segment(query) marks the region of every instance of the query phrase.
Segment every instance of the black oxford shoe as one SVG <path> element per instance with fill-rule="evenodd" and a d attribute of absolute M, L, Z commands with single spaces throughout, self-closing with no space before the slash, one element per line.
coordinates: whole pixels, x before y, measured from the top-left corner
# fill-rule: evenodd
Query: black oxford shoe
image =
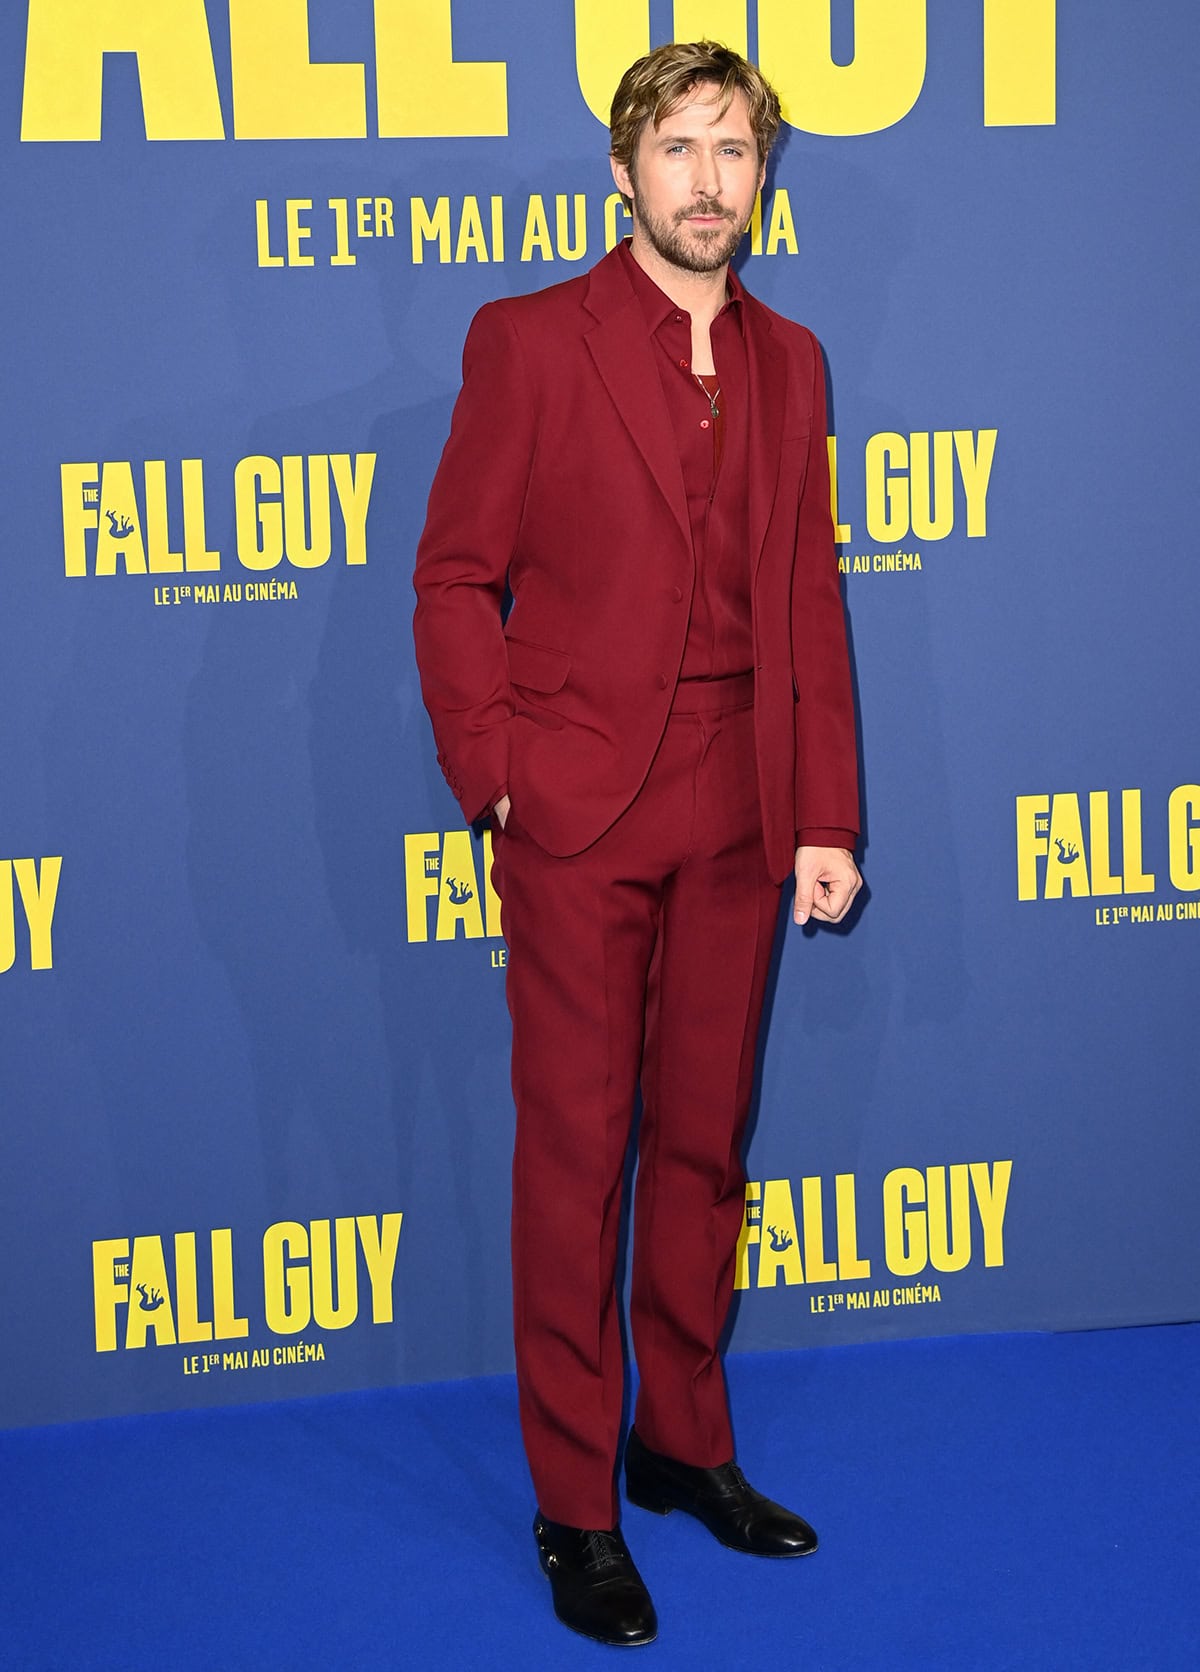
<path fill-rule="evenodd" d="M 653 1604 L 619 1531 L 579 1529 L 549 1520 L 538 1512 L 533 1523 L 540 1563 L 550 1581 L 555 1615 L 567 1626 L 585 1636 L 612 1646 L 634 1646 L 652 1642 L 657 1634 L 657 1619 Z"/>
<path fill-rule="evenodd" d="M 663 1516 L 678 1508 L 700 1520 L 723 1545 L 747 1553 L 778 1558 L 808 1555 L 817 1549 L 818 1539 L 809 1523 L 751 1488 L 736 1463 L 730 1462 L 716 1468 L 703 1468 L 680 1463 L 649 1450 L 631 1428 L 625 1454 L 626 1486 L 629 1502 Z"/>

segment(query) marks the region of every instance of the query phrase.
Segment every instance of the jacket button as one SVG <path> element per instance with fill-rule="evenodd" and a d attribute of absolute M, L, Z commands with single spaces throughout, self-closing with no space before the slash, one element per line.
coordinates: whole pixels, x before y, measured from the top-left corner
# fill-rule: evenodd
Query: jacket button
<path fill-rule="evenodd" d="M 660 690 L 666 690 L 669 682 L 667 676 L 661 672 L 657 677 L 657 682 Z"/>
<path fill-rule="evenodd" d="M 681 602 L 683 597 L 682 590 L 677 586 L 672 588 L 672 597 L 675 602 Z"/>

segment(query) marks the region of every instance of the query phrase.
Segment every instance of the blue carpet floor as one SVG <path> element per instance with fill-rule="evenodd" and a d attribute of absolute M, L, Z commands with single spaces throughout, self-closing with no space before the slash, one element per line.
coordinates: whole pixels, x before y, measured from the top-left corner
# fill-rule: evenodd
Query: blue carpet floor
<path fill-rule="evenodd" d="M 804 1562 L 760 1562 L 724 1550 L 688 1518 L 626 1511 L 624 1531 L 657 1602 L 661 1634 L 637 1665 L 781 1672 L 961 1672 L 1200 1669 L 1200 1325 L 1078 1334 L 959 1338 L 731 1358 L 728 1369 L 743 1466 L 754 1482 L 808 1514 L 823 1536 L 821 1552 Z M 528 1529 L 533 1507 L 519 1447 L 511 1378 L 0 1434 L 6 1502 L 0 1551 L 5 1596 L 0 1664 L 24 1672 L 234 1672 L 269 1669 L 600 1667 L 619 1653 L 570 1635 L 554 1621 Z"/>

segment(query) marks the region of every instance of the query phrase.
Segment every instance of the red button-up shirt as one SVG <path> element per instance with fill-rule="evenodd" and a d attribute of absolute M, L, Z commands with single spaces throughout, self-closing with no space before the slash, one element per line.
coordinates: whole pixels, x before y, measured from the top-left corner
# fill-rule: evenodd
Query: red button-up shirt
<path fill-rule="evenodd" d="M 720 678 L 753 669 L 750 557 L 748 546 L 748 377 L 742 306 L 745 290 L 731 267 L 727 272 L 728 299 L 709 329 L 718 393 L 719 415 L 714 425 L 712 403 L 692 372 L 691 316 L 662 292 L 633 256 L 627 240 L 621 246 L 628 275 L 639 300 L 656 353 L 660 379 L 677 442 L 690 521 L 695 565 L 695 581 L 680 680 Z M 797 844 L 854 848 L 855 832 L 830 828 L 805 828 L 796 832 Z"/>
<path fill-rule="evenodd" d="M 728 300 L 709 328 L 720 415 L 714 423 L 711 400 L 692 371 L 691 316 L 662 292 L 623 244 L 626 267 L 642 308 L 655 349 L 661 382 L 677 443 L 689 516 L 695 564 L 695 580 L 680 679 L 717 679 L 753 669 L 748 522 L 748 374 L 742 322 L 742 285 L 730 271 Z"/>

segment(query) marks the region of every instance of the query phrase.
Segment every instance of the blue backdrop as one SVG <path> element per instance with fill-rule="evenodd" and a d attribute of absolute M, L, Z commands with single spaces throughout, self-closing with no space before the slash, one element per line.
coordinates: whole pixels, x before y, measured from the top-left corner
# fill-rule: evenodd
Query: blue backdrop
<path fill-rule="evenodd" d="M 765 1039 L 732 1345 L 747 1348 L 940 1333 L 1148 1322 L 1197 1317 L 1195 1005 L 1200 935 L 1200 806 L 1192 514 L 1197 8 L 1178 0 L 1134 8 L 1115 0 L 554 0 L 32 0 L 0 21 L 7 342 L 0 836 L 5 1423 L 29 1423 L 490 1372 L 510 1367 L 506 1182 L 512 1130 L 501 941 L 480 838 L 467 832 L 437 768 L 410 653 L 411 563 L 474 309 L 486 299 L 569 278 L 626 229 L 608 179 L 603 111 L 619 71 L 651 43 L 708 32 L 749 49 L 781 88 L 788 120 L 741 270 L 752 291 L 818 332 L 829 360 L 839 535 L 861 710 L 868 898 L 847 930 L 784 936 Z"/>

